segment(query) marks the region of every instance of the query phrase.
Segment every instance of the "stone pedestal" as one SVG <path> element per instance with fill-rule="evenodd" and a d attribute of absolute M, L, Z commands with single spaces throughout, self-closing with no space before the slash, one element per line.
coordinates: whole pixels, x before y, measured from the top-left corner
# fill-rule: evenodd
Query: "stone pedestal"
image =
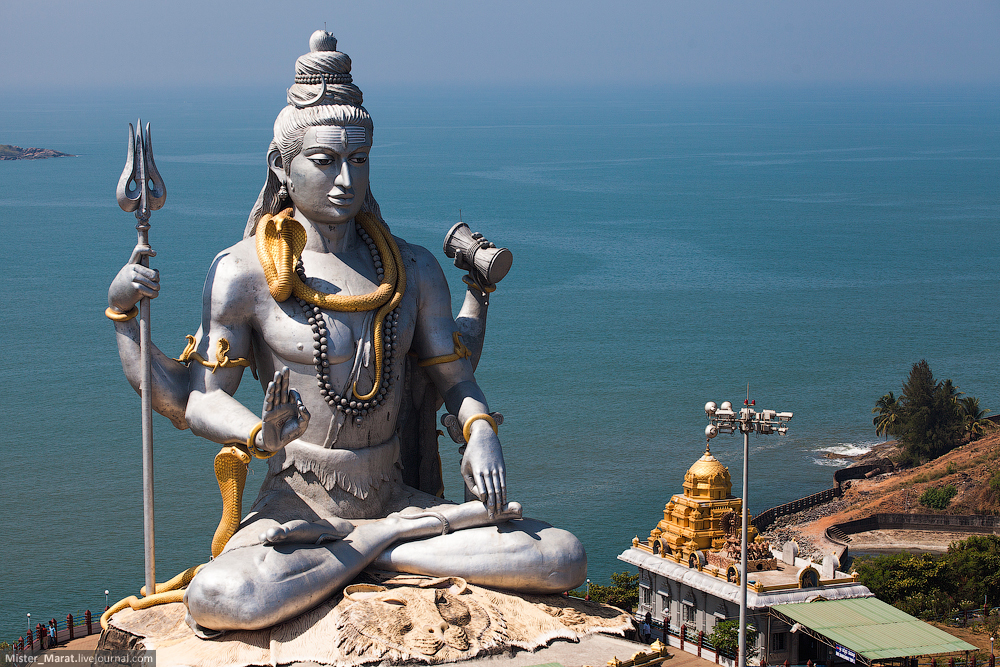
<path fill-rule="evenodd" d="M 531 596 L 515 595 L 473 586 L 441 587 L 409 577 L 407 583 L 383 582 L 384 590 L 337 596 L 293 620 L 261 631 L 232 631 L 212 640 L 197 639 L 184 622 L 185 608 L 180 602 L 137 611 L 127 609 L 113 616 L 97 650 L 155 650 L 157 666 L 189 665 L 193 667 L 247 667 L 251 665 L 287 665 L 301 663 L 348 667 L 382 663 L 387 664 L 417 663 L 434 664 L 463 661 L 486 656 L 537 650 L 556 640 L 575 642 L 594 634 L 622 635 L 633 627 L 630 616 L 617 608 L 560 596 Z"/>

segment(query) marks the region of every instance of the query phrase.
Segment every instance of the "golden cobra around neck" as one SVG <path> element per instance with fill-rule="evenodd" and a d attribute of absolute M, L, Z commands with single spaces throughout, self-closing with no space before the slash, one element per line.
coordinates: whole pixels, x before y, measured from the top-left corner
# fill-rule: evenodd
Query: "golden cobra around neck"
<path fill-rule="evenodd" d="M 355 384 L 351 391 L 357 400 L 369 400 L 377 394 L 381 383 L 383 356 L 383 332 L 385 316 L 399 304 L 405 291 L 406 277 L 399 249 L 388 229 L 372 214 L 364 211 L 358 213 L 354 220 L 372 237 L 384 264 L 384 275 L 378 288 L 369 294 L 359 295 L 336 295 L 319 292 L 301 281 L 294 270 L 306 243 L 306 230 L 293 216 L 290 207 L 275 216 L 265 215 L 258 224 L 256 234 L 256 251 L 266 277 L 271 295 L 279 303 L 293 296 L 326 310 L 341 312 L 365 312 L 378 309 L 374 319 L 375 377 L 372 389 L 368 394 L 359 395 Z"/>

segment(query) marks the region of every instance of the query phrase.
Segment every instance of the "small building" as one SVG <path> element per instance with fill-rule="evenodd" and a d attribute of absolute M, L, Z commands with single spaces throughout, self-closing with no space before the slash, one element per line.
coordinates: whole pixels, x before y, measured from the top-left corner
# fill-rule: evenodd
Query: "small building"
<path fill-rule="evenodd" d="M 740 541 L 742 500 L 731 495 L 732 484 L 729 469 L 716 459 L 706 445 L 706 451 L 685 474 L 682 494 L 675 494 L 664 508 L 663 516 L 644 541 L 636 537 L 618 559 L 638 567 L 640 592 L 636 618 L 639 623 L 648 620 L 657 637 L 676 646 L 678 636 L 690 643 L 696 637 L 709 635 L 719 621 L 739 619 L 740 602 Z M 842 572 L 837 554 L 827 554 L 820 563 L 799 556 L 796 542 L 786 543 L 781 550 L 774 549 L 750 525 L 748 530 L 747 623 L 756 629 L 759 654 L 754 662 L 803 664 L 810 660 L 821 663 L 848 662 L 872 663 L 861 651 L 854 651 L 828 638 L 833 632 L 824 634 L 795 619 L 812 617 L 794 612 L 806 603 L 824 600 L 870 599 L 862 607 L 883 605 L 858 580 L 856 573 Z M 927 645 L 884 648 L 877 661 L 885 662 L 892 651 L 898 656 L 923 655 L 973 647 L 911 617 L 906 617 L 943 635 Z"/>

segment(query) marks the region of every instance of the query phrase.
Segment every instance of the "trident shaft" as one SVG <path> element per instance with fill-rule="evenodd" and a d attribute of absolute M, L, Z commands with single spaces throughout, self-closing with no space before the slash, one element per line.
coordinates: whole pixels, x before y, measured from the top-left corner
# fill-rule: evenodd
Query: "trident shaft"
<path fill-rule="evenodd" d="M 161 209 L 166 197 L 166 189 L 153 161 L 149 123 L 143 136 L 141 119 L 137 123 L 138 135 L 130 123 L 126 164 L 116 190 L 118 204 L 126 212 L 134 212 L 137 220 L 138 244 L 149 248 L 148 234 L 150 227 L 149 220 L 151 211 Z M 146 596 L 155 594 L 155 550 L 154 527 L 152 425 L 152 376 L 150 322 L 150 298 L 142 297 L 139 306 L 141 373 L 141 413 L 142 435 L 144 547 Z M 139 260 L 142 265 L 149 267 L 149 258 L 144 253 Z"/>

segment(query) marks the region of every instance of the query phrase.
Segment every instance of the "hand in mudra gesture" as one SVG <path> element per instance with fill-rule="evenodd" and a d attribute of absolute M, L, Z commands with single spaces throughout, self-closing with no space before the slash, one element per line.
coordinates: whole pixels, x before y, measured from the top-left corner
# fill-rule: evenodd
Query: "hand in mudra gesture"
<path fill-rule="evenodd" d="M 305 433 L 311 415 L 304 405 L 298 392 L 289 388 L 289 368 L 285 367 L 280 371 L 276 371 L 272 380 L 267 386 L 262 414 L 262 427 L 255 444 L 264 451 L 275 452 Z"/>

